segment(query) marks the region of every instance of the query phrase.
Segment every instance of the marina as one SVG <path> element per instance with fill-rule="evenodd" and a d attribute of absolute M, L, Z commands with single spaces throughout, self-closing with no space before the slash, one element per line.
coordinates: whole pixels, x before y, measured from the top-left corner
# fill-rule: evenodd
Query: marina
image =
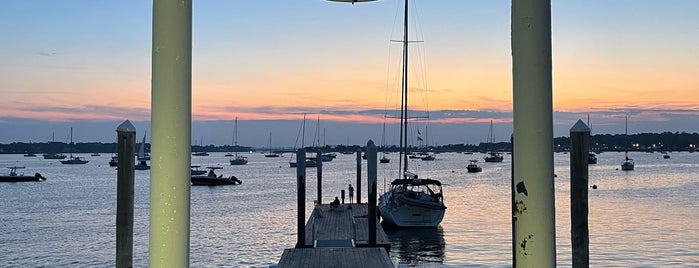
<path fill-rule="evenodd" d="M 699 153 L 674 152 L 670 162 L 657 153 L 631 152 L 637 166 L 634 172 L 622 172 L 618 166 L 624 152 L 604 152 L 598 155 L 598 163 L 590 166 L 590 183 L 598 186 L 598 190 L 590 190 L 590 265 L 600 267 L 622 267 L 642 264 L 653 267 L 685 267 L 694 265 L 699 254 L 699 224 L 699 201 L 695 197 L 699 187 L 695 174 L 699 167 Z M 70 266 L 114 266 L 114 216 L 116 212 L 116 170 L 108 165 L 111 156 L 103 154 L 84 165 L 66 166 L 54 160 L 0 154 L 0 166 L 21 165 L 50 179 L 40 183 L 18 183 L 0 184 L 1 203 L 0 218 L 5 233 L 0 241 L 0 262 L 9 267 Z M 232 167 L 222 152 L 194 160 L 193 164 L 224 167 L 223 174 L 235 176 L 246 182 L 237 186 L 191 187 L 190 267 L 265 267 L 278 264 L 285 249 L 294 247 L 296 239 L 296 170 L 288 167 L 289 155 L 277 158 L 267 158 L 262 154 L 246 154 L 250 160 L 249 165 Z M 423 176 L 442 179 L 445 189 L 444 203 L 450 208 L 440 226 L 435 229 L 384 229 L 391 246 L 389 256 L 394 264 L 406 264 L 410 267 L 511 267 L 510 191 L 509 186 L 511 155 L 506 155 L 503 163 L 483 163 L 483 172 L 467 173 L 468 159 L 484 156 L 479 154 L 442 153 L 439 161 L 410 160 Z M 562 267 L 570 266 L 569 154 L 555 153 L 555 164 L 557 264 Z M 134 267 L 148 267 L 149 172 L 135 172 Z M 339 154 L 335 160 L 323 166 L 323 199 L 326 204 L 356 179 L 356 155 Z M 391 164 L 378 165 L 378 194 L 383 193 L 387 183 L 397 176 L 397 154 L 390 154 Z M 315 196 L 315 170 L 307 169 L 306 215 L 312 215 Z M 364 203 L 367 195 L 365 184 L 361 190 Z"/>

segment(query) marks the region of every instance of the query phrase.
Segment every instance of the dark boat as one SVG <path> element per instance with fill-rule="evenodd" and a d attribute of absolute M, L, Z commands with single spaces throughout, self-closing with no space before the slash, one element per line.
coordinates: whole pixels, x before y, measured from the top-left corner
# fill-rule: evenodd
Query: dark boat
<path fill-rule="evenodd" d="M 14 167 L 9 167 L 7 168 L 11 170 L 10 171 L 8 175 L 1 175 L 0 178 L 0 182 L 22 182 L 39 181 L 43 181 L 47 179 L 41 175 L 42 174 L 36 173 L 32 176 L 28 176 L 21 174 L 17 174 L 17 170 L 19 169 L 23 169 L 26 167 L 22 166 L 12 166 Z"/>
<path fill-rule="evenodd" d="M 470 164 L 468 165 L 467 166 L 467 172 L 471 173 L 480 172 L 482 171 L 482 168 L 476 164 L 478 160 L 470 160 Z"/>
<path fill-rule="evenodd" d="M 242 181 L 234 176 L 227 177 L 223 177 L 223 175 L 216 175 L 214 171 L 216 169 L 223 169 L 220 167 L 208 167 L 209 171 L 207 175 L 199 175 L 191 176 L 191 185 L 196 186 L 200 185 L 204 186 L 223 185 L 235 185 L 242 184 Z"/>
<path fill-rule="evenodd" d="M 588 153 L 588 164 L 597 164 L 597 158 L 595 154 L 593 153 Z"/>
<path fill-rule="evenodd" d="M 117 167 L 118 165 L 118 156 L 112 156 L 109 162 L 109 166 L 112 167 Z"/>

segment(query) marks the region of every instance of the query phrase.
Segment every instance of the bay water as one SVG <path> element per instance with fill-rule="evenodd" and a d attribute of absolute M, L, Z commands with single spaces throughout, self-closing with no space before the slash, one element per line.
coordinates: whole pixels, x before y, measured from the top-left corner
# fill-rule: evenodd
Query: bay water
<path fill-rule="evenodd" d="M 598 164 L 590 165 L 589 180 L 599 188 L 589 192 L 590 265 L 598 267 L 699 267 L 699 153 L 673 152 L 670 159 L 663 159 L 662 154 L 634 152 L 629 155 L 637 161 L 635 171 L 620 171 L 623 153 L 605 152 L 598 156 Z M 116 169 L 107 165 L 111 155 L 92 156 L 82 155 L 91 162 L 84 165 L 63 165 L 58 161 L 12 155 L 0 155 L 0 167 L 25 166 L 24 174 L 40 173 L 49 180 L 42 182 L 0 183 L 0 267 L 114 267 L 115 261 Z M 294 246 L 296 237 L 296 168 L 289 168 L 290 153 L 278 158 L 266 158 L 260 153 L 248 153 L 249 164 L 232 167 L 223 153 L 213 153 L 209 156 L 192 157 L 192 165 L 224 167 L 216 172 L 225 176 L 234 175 L 243 181 L 242 185 L 220 186 L 197 186 L 191 188 L 190 267 L 267 267 L 278 262 L 283 250 Z M 510 267 L 512 262 L 510 200 L 510 155 L 501 163 L 479 163 L 484 169 L 479 173 L 466 173 L 467 160 L 484 158 L 482 154 L 441 153 L 435 161 L 410 160 L 410 168 L 422 177 L 437 179 L 444 183 L 446 215 L 440 227 L 435 229 L 386 230 L 392 245 L 390 255 L 394 262 L 407 264 L 411 267 Z M 557 267 L 569 267 L 571 263 L 570 229 L 569 154 L 555 153 L 555 170 Z M 136 171 L 135 182 L 134 267 L 148 267 L 149 171 Z M 338 154 L 337 158 L 323 165 L 323 202 L 329 202 L 351 183 L 356 188 L 356 155 Z M 382 193 L 390 181 L 397 177 L 398 153 L 391 153 L 391 163 L 378 165 L 378 192 Z M 307 172 L 306 215 L 310 215 L 316 194 L 316 170 L 308 168 Z M 362 201 L 366 202 L 366 161 L 362 161 Z"/>

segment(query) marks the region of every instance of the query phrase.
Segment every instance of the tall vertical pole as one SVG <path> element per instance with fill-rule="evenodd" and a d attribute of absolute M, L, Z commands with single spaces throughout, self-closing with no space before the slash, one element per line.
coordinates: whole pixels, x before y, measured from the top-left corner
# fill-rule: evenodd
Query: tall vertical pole
<path fill-rule="evenodd" d="M 512 0 L 511 15 L 511 32 L 513 85 L 514 151 L 514 185 L 516 212 L 516 267 L 555 267 L 556 262 L 555 241 L 555 206 L 553 172 L 552 61 L 551 46 L 551 0 Z"/>
<path fill-rule="evenodd" d="M 296 247 L 298 248 L 305 247 L 305 206 L 306 176 L 306 168 L 305 163 L 306 157 L 305 148 L 297 149 L 296 157 L 297 169 L 297 242 Z"/>
<path fill-rule="evenodd" d="M 134 191 L 135 161 L 134 157 L 135 151 L 136 129 L 127 119 L 117 127 L 117 152 L 118 156 L 117 177 L 117 196 L 116 229 L 116 268 L 129 268 L 133 266 L 133 233 L 134 211 Z"/>
<path fill-rule="evenodd" d="M 150 267 L 189 267 L 190 201 L 191 131 L 191 75 L 192 1 L 172 1 L 154 0 L 153 4 L 152 53 L 152 89 L 151 96 L 152 151 L 150 207 L 150 237 L 149 245 Z"/>
<path fill-rule="evenodd" d="M 585 268 L 589 267 L 589 239 L 588 216 L 589 209 L 588 204 L 588 168 L 590 128 L 579 119 L 576 124 L 570 129 L 571 144 L 570 161 L 570 174 L 571 230 L 572 260 L 572 267 L 577 268 Z"/>
<path fill-rule="evenodd" d="M 367 144 L 367 168 L 368 192 L 368 223 L 369 247 L 376 247 L 376 233 L 377 211 L 376 198 L 377 200 L 377 149 L 373 141 L 369 140 Z"/>
<path fill-rule="evenodd" d="M 357 177 L 356 188 L 357 186 L 356 196 L 357 200 L 356 201 L 357 204 L 361 204 L 361 177 L 362 167 L 361 169 L 362 163 L 362 153 L 361 149 L 358 149 L 357 154 L 356 161 Z"/>
<path fill-rule="evenodd" d="M 322 168 L 323 164 L 322 157 L 322 150 L 318 150 L 316 156 L 318 162 L 317 163 L 317 204 L 322 204 Z"/>

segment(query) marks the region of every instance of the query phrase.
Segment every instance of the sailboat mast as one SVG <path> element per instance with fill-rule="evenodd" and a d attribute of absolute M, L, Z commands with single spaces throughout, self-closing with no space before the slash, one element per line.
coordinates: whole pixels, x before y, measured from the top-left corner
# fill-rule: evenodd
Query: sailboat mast
<path fill-rule="evenodd" d="M 625 153 L 625 159 L 629 160 L 628 159 L 628 116 L 626 116 L 625 119 Z"/>
<path fill-rule="evenodd" d="M 402 101 L 401 99 L 402 106 L 401 110 L 402 130 L 402 134 L 401 141 L 403 149 L 403 172 L 408 170 L 407 142 L 408 120 L 408 113 L 407 109 L 408 103 L 408 36 L 408 0 L 405 0 L 404 15 L 404 24 L 403 47 L 403 63 L 402 86 Z"/>
<path fill-rule="evenodd" d="M 73 158 L 72 154 L 73 150 L 73 142 L 72 137 L 73 129 L 71 126 L 70 131 L 70 156 L 71 160 Z"/>

